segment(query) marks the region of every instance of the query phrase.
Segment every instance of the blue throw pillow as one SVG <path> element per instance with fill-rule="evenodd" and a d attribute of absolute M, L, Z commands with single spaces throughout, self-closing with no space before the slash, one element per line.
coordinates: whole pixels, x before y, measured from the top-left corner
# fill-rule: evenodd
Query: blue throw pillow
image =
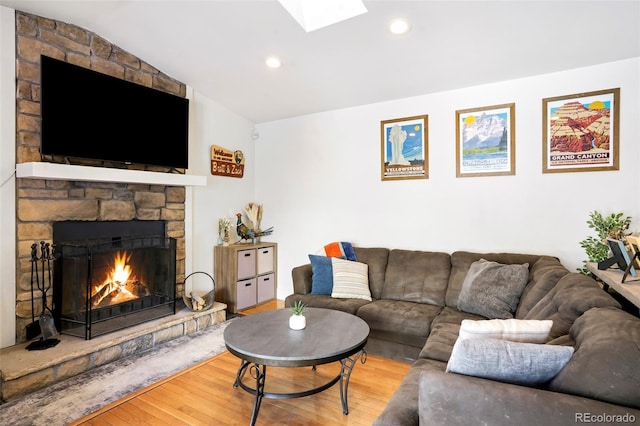
<path fill-rule="evenodd" d="M 333 288 L 333 271 L 331 259 L 330 257 L 309 254 L 309 257 L 312 268 L 312 287 L 311 294 L 322 295 L 331 295 Z"/>
<path fill-rule="evenodd" d="M 574 348 L 570 346 L 516 342 L 492 338 L 458 338 L 455 343 L 445 371 L 449 372 L 523 385 L 539 385 L 552 379 L 566 366 L 573 354 Z"/>

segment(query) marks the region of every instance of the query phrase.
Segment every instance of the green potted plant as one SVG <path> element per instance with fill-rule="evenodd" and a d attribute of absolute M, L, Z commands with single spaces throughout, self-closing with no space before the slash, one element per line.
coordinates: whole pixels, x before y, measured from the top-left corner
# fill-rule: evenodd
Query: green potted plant
<path fill-rule="evenodd" d="M 585 250 L 588 260 L 583 261 L 584 265 L 589 262 L 597 263 L 607 259 L 609 256 L 609 247 L 607 243 L 607 237 L 625 242 L 627 235 L 630 235 L 629 229 L 631 222 L 631 216 L 624 217 L 624 213 L 612 213 L 608 216 L 604 216 L 597 211 L 592 211 L 589 216 L 590 218 L 587 222 L 588 227 L 596 231 L 598 237 L 590 236 L 580 242 L 580 246 Z M 586 264 L 583 268 L 578 268 L 579 271 L 585 274 L 589 274 Z"/>
<path fill-rule="evenodd" d="M 299 300 L 294 303 L 294 305 L 290 308 L 292 313 L 289 319 L 289 328 L 296 330 L 303 330 L 306 326 L 306 318 L 304 314 L 306 307 L 306 305 Z"/>

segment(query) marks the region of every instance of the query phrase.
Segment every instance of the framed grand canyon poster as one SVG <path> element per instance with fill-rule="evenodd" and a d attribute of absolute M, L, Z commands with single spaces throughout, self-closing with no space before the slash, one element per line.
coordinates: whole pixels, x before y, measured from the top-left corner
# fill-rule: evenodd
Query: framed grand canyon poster
<path fill-rule="evenodd" d="M 543 99 L 543 173 L 565 172 L 619 170 L 619 102 L 620 88 L 604 90 Z"/>

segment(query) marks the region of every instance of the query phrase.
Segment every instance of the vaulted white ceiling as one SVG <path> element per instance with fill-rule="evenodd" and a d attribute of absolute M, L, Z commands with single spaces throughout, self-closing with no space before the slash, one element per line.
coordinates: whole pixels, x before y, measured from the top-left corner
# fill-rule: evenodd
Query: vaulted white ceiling
<path fill-rule="evenodd" d="M 172 0 L 124 0 L 0 0 L 0 4 L 30 13 L 74 24 L 96 33 L 198 91 L 223 106 L 257 124 L 295 116 L 519 78 L 640 56 L 640 0 L 569 1 L 430 1 L 364 1 L 368 13 L 307 33 L 276 0 Z M 393 36 L 388 30 L 389 22 L 402 16 L 411 22 L 412 30 L 404 36 Z M 269 69 L 263 64 L 268 55 L 278 55 L 283 63 L 280 69 Z M 593 89 L 601 89 L 595 81 Z"/>

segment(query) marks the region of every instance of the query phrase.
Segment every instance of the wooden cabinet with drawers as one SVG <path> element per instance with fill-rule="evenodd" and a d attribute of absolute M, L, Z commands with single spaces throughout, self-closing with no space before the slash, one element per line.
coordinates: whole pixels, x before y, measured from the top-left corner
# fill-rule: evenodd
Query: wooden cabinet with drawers
<path fill-rule="evenodd" d="M 215 300 L 227 304 L 227 312 L 236 313 L 241 310 L 276 299 L 277 275 L 277 243 L 265 242 L 254 244 L 239 244 L 227 246 L 216 246 L 214 250 L 214 275 L 216 287 L 215 292 Z"/>

